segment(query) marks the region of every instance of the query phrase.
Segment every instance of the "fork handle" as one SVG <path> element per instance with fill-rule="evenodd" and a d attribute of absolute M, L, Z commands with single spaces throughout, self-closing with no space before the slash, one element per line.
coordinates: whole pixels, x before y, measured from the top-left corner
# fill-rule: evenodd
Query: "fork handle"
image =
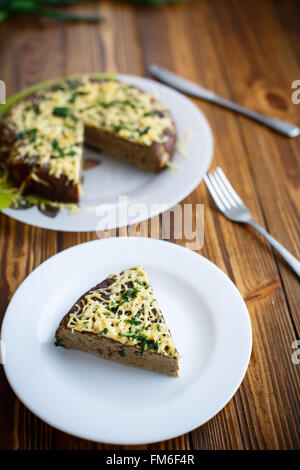
<path fill-rule="evenodd" d="M 250 225 L 258 231 L 280 254 L 284 259 L 290 266 L 298 276 L 299 278 L 300 276 L 300 261 L 295 257 L 287 250 L 272 236 L 252 219 L 247 223 Z"/>

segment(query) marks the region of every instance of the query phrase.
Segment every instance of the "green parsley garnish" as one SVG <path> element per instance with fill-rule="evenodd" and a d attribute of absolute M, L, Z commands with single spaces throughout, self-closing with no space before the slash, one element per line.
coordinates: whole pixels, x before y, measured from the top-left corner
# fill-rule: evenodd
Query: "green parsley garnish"
<path fill-rule="evenodd" d="M 52 146 L 53 150 L 59 150 L 59 144 L 57 140 L 56 139 L 52 142 Z"/>
<path fill-rule="evenodd" d="M 136 278 L 135 282 L 140 285 L 146 289 L 150 288 L 148 287 L 150 286 L 141 282 L 137 279 Z"/>
<path fill-rule="evenodd" d="M 35 128 L 27 130 L 26 130 L 19 133 L 17 135 L 15 139 L 15 140 L 19 140 L 27 137 L 28 139 L 29 137 L 30 142 L 34 142 L 36 139 L 37 129 Z"/>
<path fill-rule="evenodd" d="M 115 132 L 119 132 L 121 130 L 126 130 L 130 131 L 132 129 L 130 129 L 125 125 L 111 125 L 112 130 Z"/>
<path fill-rule="evenodd" d="M 74 104 L 77 97 L 79 96 L 83 96 L 88 94 L 88 92 L 80 91 L 75 91 L 71 97 L 68 101 L 69 103 Z"/>
<path fill-rule="evenodd" d="M 129 302 L 130 298 L 135 298 L 137 296 L 138 290 L 135 288 L 131 289 L 126 289 L 128 290 L 120 294 L 126 302 Z"/>
<path fill-rule="evenodd" d="M 57 348 L 59 346 L 63 346 L 62 341 L 62 339 L 58 338 L 56 338 L 55 342 L 54 340 L 54 344 Z"/>
<path fill-rule="evenodd" d="M 59 146 L 59 142 L 55 139 L 52 143 L 52 149 L 58 154 L 53 155 L 52 153 L 51 158 L 55 159 L 62 158 L 63 158 L 66 156 L 72 156 L 76 155 L 76 151 L 72 150 L 68 152 L 64 151 L 66 150 L 66 148 L 62 148 Z"/>
<path fill-rule="evenodd" d="M 105 109 L 115 105 L 121 104 L 122 105 L 126 105 L 134 108 L 136 106 L 128 100 L 114 100 L 110 102 L 104 102 L 100 101 L 99 104 Z"/>
<path fill-rule="evenodd" d="M 68 81 L 67 86 L 68 84 L 69 89 L 74 90 L 79 87 L 81 83 L 79 82 L 81 81 L 75 80 L 71 80 L 73 81 Z"/>
<path fill-rule="evenodd" d="M 147 134 L 150 129 L 150 126 L 147 126 L 145 129 L 141 130 L 139 130 L 140 137 L 141 136 Z"/>
<path fill-rule="evenodd" d="M 90 105 L 86 107 L 79 110 L 80 113 L 91 109 L 96 107 L 94 106 L 96 105 Z"/>
<path fill-rule="evenodd" d="M 116 314 L 117 313 L 119 308 L 125 303 L 130 301 L 131 298 L 135 298 L 137 296 L 138 290 L 134 288 L 135 289 L 127 289 L 127 291 L 121 293 L 121 298 L 123 298 L 123 300 L 113 307 L 108 307 L 106 308 L 114 314 Z"/>
<path fill-rule="evenodd" d="M 34 106 L 32 107 L 34 112 L 36 115 L 40 115 L 41 112 L 40 111 L 39 104 L 36 103 L 32 105 Z"/>
<path fill-rule="evenodd" d="M 142 313 L 138 313 L 131 319 L 130 319 L 126 321 L 132 325 L 136 326 L 140 325 L 140 321 L 137 321 L 136 318 L 138 318 L 141 314 Z"/>
<path fill-rule="evenodd" d="M 65 118 L 71 116 L 72 116 L 72 112 L 70 108 L 64 107 L 55 107 L 53 110 L 52 114 L 56 116 Z"/>
<path fill-rule="evenodd" d="M 119 336 L 122 336 L 130 338 L 137 339 L 141 342 L 141 351 L 140 356 L 143 356 L 144 351 L 147 344 L 148 349 L 153 349 L 157 351 L 159 348 L 159 343 L 155 341 L 152 339 L 150 339 L 145 335 L 137 333 L 119 333 Z M 139 331 L 141 330 L 136 330 Z"/>

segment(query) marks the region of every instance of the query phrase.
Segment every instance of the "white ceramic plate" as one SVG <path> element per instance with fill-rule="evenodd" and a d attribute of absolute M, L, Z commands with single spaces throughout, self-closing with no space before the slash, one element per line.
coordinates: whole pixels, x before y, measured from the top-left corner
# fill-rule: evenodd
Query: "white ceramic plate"
<path fill-rule="evenodd" d="M 49 259 L 33 271 L 17 290 L 9 305 L 2 326 L 2 353 L 6 355 L 5 373 L 16 394 L 30 410 L 52 426 L 78 437 L 115 444 L 139 444 L 169 439 L 197 428 L 221 410 L 236 392 L 246 371 L 251 351 L 251 326 L 246 306 L 236 287 L 222 271 L 201 255 L 169 242 L 134 237 L 130 238 L 112 238 L 85 243 L 66 250 Z M 81 351 L 64 349 L 53 345 L 55 331 L 61 319 L 80 295 L 108 275 L 139 263 L 143 264 L 149 275 L 155 292 L 180 354 L 180 377 L 176 378 L 118 364 Z"/>
<path fill-rule="evenodd" d="M 184 158 L 177 149 L 172 160 L 181 167 L 177 170 L 168 169 L 158 174 L 149 173 L 105 154 L 85 149 L 85 157 L 92 159 L 100 160 L 102 164 L 84 171 L 83 195 L 81 197 L 81 211 L 75 214 L 63 212 L 53 219 L 44 215 L 35 208 L 23 210 L 4 209 L 4 213 L 22 222 L 43 228 L 66 231 L 91 231 L 116 228 L 127 224 L 136 223 L 156 215 L 172 207 L 182 200 L 197 187 L 210 165 L 213 153 L 213 138 L 208 122 L 197 106 L 181 94 L 159 83 L 144 78 L 119 74 L 118 79 L 151 93 L 164 104 L 172 113 L 180 140 L 184 140 L 184 152 L 189 158 Z M 128 220 L 124 221 L 124 212 L 128 208 Z M 143 212 L 135 208 L 137 204 L 144 207 Z M 132 206 L 132 210 L 127 207 L 124 196 L 128 197 L 127 205 Z M 106 209 L 106 204 L 111 205 L 110 210 Z"/>

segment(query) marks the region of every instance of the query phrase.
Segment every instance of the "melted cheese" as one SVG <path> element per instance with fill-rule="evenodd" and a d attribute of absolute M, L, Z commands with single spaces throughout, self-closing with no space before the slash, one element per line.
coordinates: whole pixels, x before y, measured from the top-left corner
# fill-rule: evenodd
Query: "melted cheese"
<path fill-rule="evenodd" d="M 68 328 L 78 331 L 87 331 L 102 335 L 125 345 L 131 345 L 141 349 L 141 354 L 146 350 L 150 349 L 166 356 L 179 357 L 173 341 L 153 293 L 153 289 L 143 268 L 139 265 L 118 274 L 112 274 L 108 277 L 114 281 L 109 287 L 97 289 L 89 293 L 75 307 L 75 311 L 69 316 Z"/>
<path fill-rule="evenodd" d="M 9 115 L 8 123 L 9 129 L 16 137 L 9 159 L 15 163 L 25 161 L 34 166 L 47 167 L 50 174 L 58 178 L 63 175 L 67 176 L 67 180 L 79 183 L 82 157 L 82 145 L 84 137 L 84 125 L 90 126 L 105 130 L 117 135 L 122 138 L 146 146 L 150 146 L 155 142 L 163 143 L 166 138 L 165 131 L 173 128 L 172 120 L 166 109 L 150 95 L 126 84 L 114 80 L 100 81 L 93 81 L 88 76 L 84 76 L 74 82 L 66 81 L 54 89 L 48 90 L 41 90 L 35 93 L 31 101 L 22 100 L 13 107 Z"/>

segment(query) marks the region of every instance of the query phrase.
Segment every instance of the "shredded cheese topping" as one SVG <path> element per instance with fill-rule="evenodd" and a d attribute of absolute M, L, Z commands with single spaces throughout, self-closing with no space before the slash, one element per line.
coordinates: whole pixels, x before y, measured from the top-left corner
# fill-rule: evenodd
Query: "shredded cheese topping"
<path fill-rule="evenodd" d="M 173 129 L 172 120 L 167 110 L 149 94 L 128 85 L 115 80 L 93 80 L 88 76 L 84 76 L 74 81 L 66 81 L 51 89 L 39 90 L 27 100 L 22 100 L 13 107 L 8 116 L 7 124 L 10 132 L 16 136 L 8 159 L 13 162 L 25 161 L 34 166 L 47 167 L 50 174 L 58 178 L 65 175 L 69 181 L 79 183 L 81 170 L 84 134 L 85 125 L 108 131 L 124 139 L 150 147 L 155 142 L 163 143 L 168 138 L 165 133 L 167 129 Z"/>
<path fill-rule="evenodd" d="M 117 341 L 122 344 L 135 346 L 140 349 L 142 355 L 145 350 L 151 350 L 165 356 L 179 357 L 170 333 L 154 296 L 152 287 L 142 266 L 140 265 L 116 274 L 111 274 L 103 286 L 89 292 L 74 308 L 69 317 L 68 326 L 71 330 L 92 332 Z"/>

